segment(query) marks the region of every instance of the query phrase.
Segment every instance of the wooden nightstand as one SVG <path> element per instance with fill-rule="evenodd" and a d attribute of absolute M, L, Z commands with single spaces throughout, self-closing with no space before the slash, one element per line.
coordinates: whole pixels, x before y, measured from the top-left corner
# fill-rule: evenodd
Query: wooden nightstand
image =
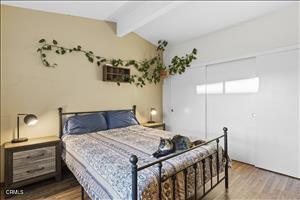
<path fill-rule="evenodd" d="M 155 128 L 165 130 L 165 123 L 161 122 L 156 122 L 154 123 L 145 123 L 141 124 L 142 126 L 150 128 Z"/>
<path fill-rule="evenodd" d="M 56 177 L 56 181 L 61 179 L 61 140 L 55 136 L 47 137 L 34 139 L 30 139 L 26 142 L 16 143 L 11 143 L 9 142 L 4 144 L 5 158 L 5 189 L 9 189 L 16 188 L 22 186 L 45 179 L 52 177 Z"/>

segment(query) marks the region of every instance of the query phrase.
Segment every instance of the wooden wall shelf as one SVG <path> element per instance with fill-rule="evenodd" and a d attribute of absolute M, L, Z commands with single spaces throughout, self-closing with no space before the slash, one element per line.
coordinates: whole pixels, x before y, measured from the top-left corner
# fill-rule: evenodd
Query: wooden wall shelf
<path fill-rule="evenodd" d="M 127 68 L 115 67 L 108 65 L 104 65 L 103 68 L 103 81 L 116 82 L 129 82 L 130 71 L 131 70 Z"/>

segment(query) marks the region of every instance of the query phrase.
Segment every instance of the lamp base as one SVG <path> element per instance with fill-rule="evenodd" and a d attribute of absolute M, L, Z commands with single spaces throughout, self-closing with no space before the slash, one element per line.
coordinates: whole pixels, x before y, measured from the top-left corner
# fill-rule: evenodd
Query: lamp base
<path fill-rule="evenodd" d="M 24 142 L 28 141 L 28 138 L 16 138 L 12 140 L 11 139 L 11 143 L 15 143 Z"/>
<path fill-rule="evenodd" d="M 146 123 L 155 123 L 155 121 L 149 121 Z"/>

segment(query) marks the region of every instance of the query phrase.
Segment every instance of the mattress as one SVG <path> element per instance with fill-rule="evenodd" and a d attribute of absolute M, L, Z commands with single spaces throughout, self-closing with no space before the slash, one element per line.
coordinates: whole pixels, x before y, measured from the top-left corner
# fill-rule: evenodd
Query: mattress
<path fill-rule="evenodd" d="M 151 156 L 157 149 L 160 141 L 160 137 L 166 138 L 170 138 L 175 135 L 171 132 L 155 129 L 147 128 L 139 125 L 135 125 L 124 128 L 121 128 L 79 135 L 66 135 L 62 137 L 63 145 L 63 152 L 62 157 L 68 167 L 88 194 L 93 199 L 131 199 L 131 164 L 128 160 L 132 154 L 138 156 L 138 167 L 158 159 Z M 162 174 L 164 177 L 172 175 L 206 156 L 216 151 L 216 143 L 210 143 L 170 159 L 162 163 Z M 158 194 L 158 167 L 155 165 L 138 172 L 138 199 L 159 199 Z M 176 199 L 184 199 L 184 178 L 183 173 L 178 173 L 176 176 L 175 186 L 176 190 Z M 163 199 L 171 199 L 173 182 L 169 179 L 162 184 L 162 194 Z M 194 169 L 191 167 L 188 171 L 188 192 L 187 196 L 193 196 Z M 203 176 L 201 162 L 197 168 L 197 179 L 199 183 L 196 187 L 200 189 L 203 184 Z M 209 162 L 206 162 L 206 167 L 205 180 L 209 180 L 211 176 L 216 176 L 216 164 L 213 164 L 213 169 L 211 174 L 209 168 Z M 220 147 L 219 156 L 219 161 L 223 160 L 223 155 Z M 223 162 L 220 162 L 219 172 L 223 172 Z M 216 163 L 216 153 L 211 162 Z"/>

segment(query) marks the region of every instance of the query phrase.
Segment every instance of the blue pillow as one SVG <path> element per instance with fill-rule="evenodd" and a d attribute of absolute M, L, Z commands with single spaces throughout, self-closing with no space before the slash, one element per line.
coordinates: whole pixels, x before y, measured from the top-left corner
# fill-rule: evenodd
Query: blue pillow
<path fill-rule="evenodd" d="M 107 123 L 105 117 L 103 113 L 95 113 L 97 114 L 80 115 L 69 117 L 65 123 L 63 131 L 64 134 L 80 134 L 94 132 L 103 130 L 107 130 Z"/>
<path fill-rule="evenodd" d="M 110 129 L 126 127 L 133 125 L 138 125 L 139 123 L 132 111 L 109 111 L 106 113 L 106 117 L 109 130 Z"/>

